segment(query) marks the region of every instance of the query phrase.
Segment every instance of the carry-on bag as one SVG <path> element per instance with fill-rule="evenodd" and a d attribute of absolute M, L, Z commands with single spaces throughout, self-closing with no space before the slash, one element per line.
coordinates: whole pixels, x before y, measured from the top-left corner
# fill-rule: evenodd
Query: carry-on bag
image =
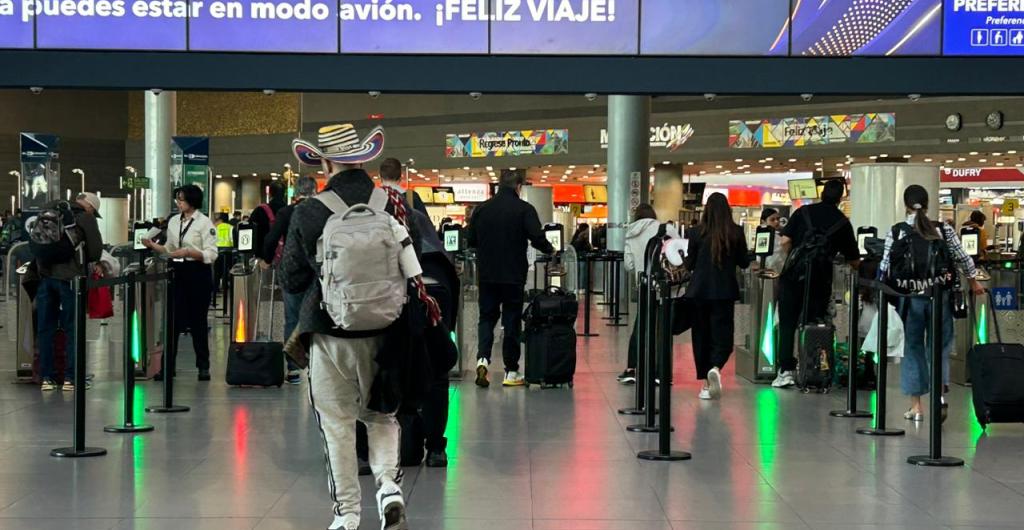
<path fill-rule="evenodd" d="M 971 377 L 974 407 L 977 420 L 983 428 L 991 423 L 1024 422 L 1024 345 L 1002 342 L 994 301 L 990 292 L 988 305 L 991 310 L 996 337 L 996 343 L 974 345 L 968 353 L 967 359 Z"/>
<path fill-rule="evenodd" d="M 254 341 L 250 342 L 233 342 L 229 345 L 225 378 L 228 385 L 237 386 L 282 386 L 284 379 L 284 356 L 282 343 L 273 341 L 271 331 L 274 319 L 273 291 L 276 286 L 276 271 L 272 269 L 271 276 L 271 300 L 264 342 L 260 340 L 260 302 L 263 294 L 262 273 L 257 269 L 256 274 L 260 274 L 257 296 Z"/>
<path fill-rule="evenodd" d="M 835 356 L 835 326 L 829 322 L 808 322 L 807 311 L 810 301 L 811 267 L 814 261 L 807 260 L 806 265 L 803 307 L 801 311 L 800 325 L 798 329 L 798 343 L 796 385 L 804 394 L 814 390 L 820 393 L 829 393 L 834 378 Z M 810 224 L 809 214 L 806 222 Z"/>
<path fill-rule="evenodd" d="M 554 387 L 564 385 L 573 386 L 577 357 L 576 347 L 577 339 L 574 324 L 562 322 L 542 322 L 540 323 L 527 324 L 524 335 L 526 346 L 525 372 L 524 377 L 527 385 L 535 384 L 544 387 Z"/>

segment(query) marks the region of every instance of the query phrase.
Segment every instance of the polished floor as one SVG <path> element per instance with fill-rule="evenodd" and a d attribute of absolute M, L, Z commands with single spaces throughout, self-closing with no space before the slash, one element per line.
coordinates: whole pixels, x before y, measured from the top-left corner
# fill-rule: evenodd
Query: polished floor
<path fill-rule="evenodd" d="M 635 452 L 656 446 L 656 436 L 626 433 L 624 427 L 636 419 L 617 415 L 616 409 L 630 402 L 632 389 L 616 384 L 613 376 L 623 365 L 627 328 L 608 328 L 594 319 L 599 337 L 580 341 L 579 373 L 573 390 L 478 389 L 469 382 L 452 384 L 449 469 L 407 469 L 405 486 L 413 530 L 599 530 L 875 528 L 1021 528 L 1024 522 L 1024 425 L 997 425 L 984 434 L 972 420 L 968 389 L 953 388 L 951 416 L 944 426 L 947 453 L 966 459 L 966 468 L 917 468 L 904 463 L 907 456 L 927 451 L 927 429 L 904 422 L 895 379 L 889 423 L 909 429 L 905 438 L 872 439 L 853 433 L 868 421 L 830 418 L 826 411 L 842 406 L 841 395 L 807 395 L 748 384 L 727 371 L 722 402 L 698 402 L 687 340 L 678 340 L 676 382 L 672 395 L 673 447 L 694 453 L 688 462 L 656 463 L 638 461 Z M 232 389 L 223 384 L 223 358 L 215 364 L 213 383 L 196 383 L 194 371 L 182 370 L 176 400 L 193 408 L 189 413 L 165 416 L 145 414 L 142 407 L 160 401 L 160 385 L 145 381 L 137 388 L 137 417 L 157 427 L 151 434 L 105 435 L 103 425 L 121 420 L 120 326 L 89 323 L 89 371 L 96 374 L 96 384 L 88 394 L 88 443 L 109 450 L 105 457 L 67 461 L 49 456 L 50 449 L 68 444 L 72 430 L 72 395 L 15 384 L 0 384 L 0 529 L 260 529 L 321 529 L 330 521 L 323 457 L 303 385 L 272 389 Z M 0 379 L 13 380 L 11 342 L 0 348 Z M 364 487 L 364 528 L 378 528 L 369 488 Z M 226 326 L 215 325 L 214 350 L 222 352 Z"/>

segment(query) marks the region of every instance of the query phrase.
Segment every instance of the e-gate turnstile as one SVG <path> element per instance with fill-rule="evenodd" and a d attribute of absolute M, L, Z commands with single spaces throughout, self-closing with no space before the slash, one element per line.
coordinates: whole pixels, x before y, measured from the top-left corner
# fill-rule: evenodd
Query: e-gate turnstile
<path fill-rule="evenodd" d="M 34 304 L 25 287 L 26 271 L 25 265 L 31 260 L 28 251 L 28 243 L 22 242 L 14 245 L 8 253 L 5 265 L 6 276 L 5 282 L 8 317 L 7 328 L 9 333 L 14 335 L 16 382 L 33 382 L 33 363 L 36 353 L 36 341 Z"/>

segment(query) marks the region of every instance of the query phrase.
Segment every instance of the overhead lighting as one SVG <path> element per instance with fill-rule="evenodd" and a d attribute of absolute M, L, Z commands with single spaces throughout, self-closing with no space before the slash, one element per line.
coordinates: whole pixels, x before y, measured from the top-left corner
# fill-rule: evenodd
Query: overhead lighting
<path fill-rule="evenodd" d="M 541 172 L 544 174 L 549 174 L 550 172 L 550 170 L 546 170 L 546 169 Z"/>
<path fill-rule="evenodd" d="M 649 169 L 650 172 L 653 172 L 657 169 L 653 166 L 652 165 Z"/>
<path fill-rule="evenodd" d="M 235 179 L 239 178 L 239 175 L 238 174 L 232 174 L 232 178 L 237 178 Z M 321 174 L 323 173 L 321 172 L 320 172 Z"/>
<path fill-rule="evenodd" d="M 946 159 L 945 162 L 946 164 L 950 164 L 954 162 L 954 160 L 952 159 Z"/>
<path fill-rule="evenodd" d="M 764 165 L 764 169 L 772 169 L 773 166 L 769 164 L 770 165 Z"/>
<path fill-rule="evenodd" d="M 487 174 L 492 177 L 496 177 L 496 173 L 492 171 L 491 171 Z"/>
<path fill-rule="evenodd" d="M 960 157 L 956 160 L 959 162 L 965 162 L 967 159 L 963 157 Z"/>
<path fill-rule="evenodd" d="M 690 162 L 687 162 L 687 163 L 688 166 L 692 166 L 696 163 L 692 161 L 688 161 Z"/>
<path fill-rule="evenodd" d="M 734 160 L 737 163 L 742 163 L 744 159 L 738 158 Z"/>
<path fill-rule="evenodd" d="M 912 155 L 908 154 L 904 154 L 903 157 L 904 159 L 908 159 L 908 160 L 912 158 Z"/>
<path fill-rule="evenodd" d="M 462 168 L 465 171 L 469 171 L 470 169 L 470 167 L 466 166 Z"/>
<path fill-rule="evenodd" d="M 878 158 L 878 156 L 876 155 L 872 155 L 868 158 L 871 160 L 877 160 Z"/>
<path fill-rule="evenodd" d="M 723 166 L 721 165 L 716 165 L 715 168 L 719 170 L 723 168 Z"/>
<path fill-rule="evenodd" d="M 885 153 L 883 153 L 879 155 L 881 158 L 888 158 L 889 156 L 889 154 Z"/>
<path fill-rule="evenodd" d="M 253 178 L 254 177 L 257 177 L 258 175 L 258 173 L 252 173 Z"/>
<path fill-rule="evenodd" d="M 796 172 L 796 169 L 795 168 L 791 168 L 788 170 L 791 174 L 792 173 Z"/>
<path fill-rule="evenodd" d="M 222 177 L 222 175 L 220 174 L 218 174 L 216 175 L 215 176 L 216 179 L 221 179 Z"/>
<path fill-rule="evenodd" d="M 512 171 L 516 171 L 517 169 L 517 167 L 510 167 L 509 169 Z"/>
<path fill-rule="evenodd" d="M 439 170 L 437 169 L 432 169 L 431 171 L 434 173 L 439 173 Z"/>
<path fill-rule="evenodd" d="M 666 160 L 661 163 L 664 165 L 668 165 L 672 162 Z"/>
<path fill-rule="evenodd" d="M 765 160 L 766 161 L 770 162 L 774 160 L 774 158 L 772 157 L 766 157 Z"/>
<path fill-rule="evenodd" d="M 409 173 L 413 174 L 417 174 L 418 172 L 419 171 L 414 168 L 410 168 L 408 169 Z"/>
<path fill-rule="evenodd" d="M 968 153 L 972 156 L 977 156 L 979 153 L 976 151 L 972 151 Z"/>
<path fill-rule="evenodd" d="M 708 172 L 704 170 L 702 170 L 698 173 L 701 175 L 704 175 Z"/>
<path fill-rule="evenodd" d="M 794 163 L 797 162 L 797 159 L 795 158 L 792 158 L 788 159 L 789 164 L 790 163 Z"/>
<path fill-rule="evenodd" d="M 996 162 L 996 166 L 1001 167 L 1005 166 L 1006 165 L 1002 162 L 998 162 L 997 164 Z"/>
<path fill-rule="evenodd" d="M 569 165 L 568 168 L 570 169 L 574 169 L 577 167 L 574 165 Z"/>
<path fill-rule="evenodd" d="M 994 152 L 993 151 L 992 156 L 997 157 L 1002 156 L 1002 153 L 996 152 Z"/>
<path fill-rule="evenodd" d="M 744 170 L 744 174 L 751 174 L 751 171 L 750 170 L 746 170 L 745 172 Z"/>
<path fill-rule="evenodd" d="M 824 164 L 820 161 L 818 161 L 814 163 L 815 166 L 819 166 L 819 167 L 823 165 Z"/>
<path fill-rule="evenodd" d="M 601 167 L 600 164 L 594 164 L 593 167 L 595 168 L 599 168 Z"/>
<path fill-rule="evenodd" d="M 491 166 L 486 166 L 485 170 L 486 169 L 488 171 L 493 171 L 493 167 Z"/>
<path fill-rule="evenodd" d="M 981 158 L 977 160 L 979 161 L 977 162 L 982 163 L 987 163 L 988 160 L 985 158 Z"/>

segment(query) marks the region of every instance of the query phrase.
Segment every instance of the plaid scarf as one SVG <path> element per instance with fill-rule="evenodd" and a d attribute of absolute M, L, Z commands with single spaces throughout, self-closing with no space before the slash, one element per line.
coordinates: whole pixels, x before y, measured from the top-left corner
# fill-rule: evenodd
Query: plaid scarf
<path fill-rule="evenodd" d="M 437 326 L 441 319 L 441 315 L 439 306 L 435 299 L 428 295 L 424 284 L 421 277 L 417 276 L 411 280 L 412 284 L 416 291 L 418 299 L 424 304 L 429 322 L 431 326 Z M 408 229 L 409 228 L 408 215 L 404 199 L 399 191 L 386 186 L 382 188 L 388 195 L 389 200 L 394 208 L 394 217 Z"/>

